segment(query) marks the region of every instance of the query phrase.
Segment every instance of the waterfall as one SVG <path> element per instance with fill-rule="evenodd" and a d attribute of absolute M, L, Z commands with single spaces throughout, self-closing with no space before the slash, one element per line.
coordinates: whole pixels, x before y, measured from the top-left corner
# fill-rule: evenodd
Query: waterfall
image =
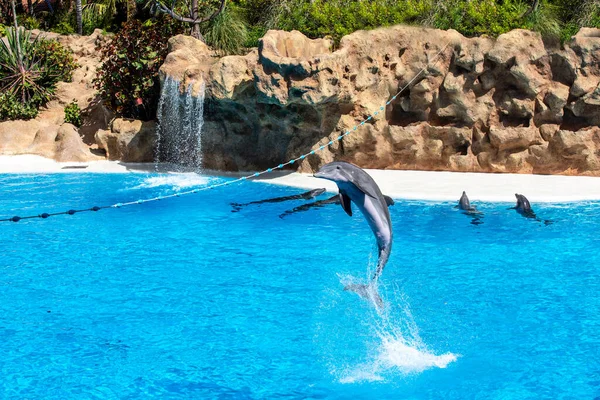
<path fill-rule="evenodd" d="M 157 142 L 155 152 L 155 162 L 173 163 L 179 170 L 183 167 L 199 170 L 202 165 L 201 135 L 202 127 L 204 122 L 203 115 L 205 91 L 205 86 L 203 81 L 197 97 L 193 95 L 191 83 L 183 94 L 180 90 L 180 82 L 167 76 L 164 81 L 158 106 L 157 115 L 158 124 L 157 129 Z"/>

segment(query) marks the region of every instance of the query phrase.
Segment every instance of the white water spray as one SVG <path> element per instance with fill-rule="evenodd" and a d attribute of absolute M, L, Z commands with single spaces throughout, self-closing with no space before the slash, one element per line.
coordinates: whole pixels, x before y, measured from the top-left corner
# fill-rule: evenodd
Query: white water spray
<path fill-rule="evenodd" d="M 158 124 L 157 131 L 157 143 L 155 153 L 155 162 L 173 163 L 179 171 L 183 168 L 198 170 L 202 167 L 201 133 L 204 122 L 203 114 L 204 110 L 205 84 L 202 82 L 198 95 L 194 97 L 191 83 L 182 94 L 180 87 L 180 82 L 170 77 L 166 77 L 162 87 L 157 113 Z"/>

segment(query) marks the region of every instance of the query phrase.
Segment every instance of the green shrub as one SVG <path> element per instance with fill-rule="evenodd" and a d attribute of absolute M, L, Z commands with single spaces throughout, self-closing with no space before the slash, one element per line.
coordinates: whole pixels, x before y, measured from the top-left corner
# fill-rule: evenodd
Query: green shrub
<path fill-rule="evenodd" d="M 258 47 L 258 41 L 264 36 L 268 29 L 264 26 L 256 25 L 249 27 L 248 31 L 248 35 L 245 42 L 244 42 L 243 46 L 247 48 L 254 47 Z"/>
<path fill-rule="evenodd" d="M 73 25 L 69 20 L 65 19 L 61 20 L 55 25 L 51 28 L 51 31 L 57 33 L 65 35 L 75 34 L 75 29 Z"/>
<path fill-rule="evenodd" d="M 19 25 L 24 27 L 28 30 L 36 29 L 40 29 L 41 25 L 40 21 L 35 17 L 31 15 L 27 14 L 25 15 L 18 15 L 18 19 Z"/>
<path fill-rule="evenodd" d="M 55 91 L 57 83 L 62 80 L 70 80 L 73 69 L 77 67 L 69 50 L 56 41 L 49 41 L 37 36 L 36 40 L 31 40 L 31 33 L 21 28 L 17 31 L 13 28 L 8 28 L 6 41 L 0 41 L 0 92 L 11 94 L 11 99 L 7 98 L 7 104 L 4 113 L 6 118 L 20 116 L 31 118 L 31 107 L 35 108 L 46 103 L 51 98 Z M 20 102 L 21 107 L 16 107 L 12 102 L 13 98 Z"/>
<path fill-rule="evenodd" d="M 34 118 L 38 115 L 38 110 L 36 106 L 30 103 L 23 103 L 10 92 L 0 93 L 0 121 L 21 119 L 25 120 Z"/>
<path fill-rule="evenodd" d="M 214 48 L 222 54 L 239 54 L 244 46 L 248 38 L 248 30 L 245 22 L 237 13 L 234 8 L 226 7 L 221 13 L 207 23 L 207 27 L 203 30 L 206 43 Z"/>
<path fill-rule="evenodd" d="M 585 0 L 581 6 L 578 10 L 577 23 L 582 27 L 591 27 L 600 28 L 600 0 Z"/>
<path fill-rule="evenodd" d="M 82 123 L 81 115 L 81 111 L 76 101 L 74 100 L 66 106 L 64 110 L 65 114 L 64 118 L 65 122 L 70 123 L 76 126 L 76 127 L 80 127 Z"/>
<path fill-rule="evenodd" d="M 56 40 L 46 40 L 41 38 L 38 42 L 35 52 L 42 62 L 43 68 L 43 75 L 49 85 L 55 84 L 60 81 L 69 82 L 72 80 L 72 72 L 80 66 L 75 62 L 71 51 Z"/>
<path fill-rule="evenodd" d="M 495 37 L 516 28 L 524 27 L 523 22 L 522 15 L 526 13 L 527 7 L 524 3 L 508 0 L 501 3 L 491 0 L 472 1 L 466 0 L 439 0 L 434 3 L 427 21 L 428 24 L 440 29 L 454 29 L 468 37 L 484 35 Z"/>
<path fill-rule="evenodd" d="M 168 18 L 163 17 L 156 20 L 150 20 L 143 24 L 136 20 L 123 24 L 122 30 L 116 34 L 112 41 L 102 51 L 103 64 L 99 67 L 95 83 L 106 105 L 120 116 L 147 120 L 155 118 L 160 91 L 158 72 L 167 54 L 167 42 L 169 38 L 183 31 L 182 25 L 174 23 Z"/>
<path fill-rule="evenodd" d="M 429 8 L 428 2 L 424 0 L 388 0 L 354 1 L 336 0 L 288 1 L 273 7 L 272 23 L 278 28 L 288 30 L 296 29 L 313 38 L 327 36 L 331 36 L 337 43 L 343 36 L 360 29 L 369 29 L 403 23 L 407 24 L 414 23 L 425 14 Z"/>
<path fill-rule="evenodd" d="M 0 37 L 6 36 L 7 28 L 5 25 L 1 24 L 0 25 Z"/>
<path fill-rule="evenodd" d="M 23 104 L 32 103 L 37 105 L 47 102 L 54 91 L 54 86 L 49 86 L 44 84 L 44 73 L 43 62 L 36 52 L 38 45 L 38 38 L 31 40 L 31 33 L 21 28 L 17 29 L 9 28 L 7 32 L 7 41 L 0 41 L 0 91 L 6 91 L 11 93 L 17 97 Z"/>

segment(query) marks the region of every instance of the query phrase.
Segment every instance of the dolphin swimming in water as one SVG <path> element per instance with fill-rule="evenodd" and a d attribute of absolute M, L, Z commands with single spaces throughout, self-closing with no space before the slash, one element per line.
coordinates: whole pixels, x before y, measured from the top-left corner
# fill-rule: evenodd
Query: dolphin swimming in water
<path fill-rule="evenodd" d="M 465 191 L 463 191 L 456 208 L 460 209 L 466 215 L 472 217 L 471 224 L 476 225 L 483 224 L 482 217 L 483 217 L 483 213 L 479 211 L 473 206 L 471 206 L 469 199 Z"/>
<path fill-rule="evenodd" d="M 539 222 L 543 222 L 546 225 L 550 225 L 554 221 L 548 220 L 544 220 L 538 217 L 532 209 L 529 200 L 525 196 L 521 194 L 515 193 L 515 196 L 517 200 L 516 206 L 508 209 L 515 209 L 519 213 L 525 217 Z"/>
<path fill-rule="evenodd" d="M 524 195 L 515 193 L 515 196 L 517 200 L 517 205 L 516 203 L 515 209 L 521 214 L 527 217 L 531 218 L 535 218 L 536 216 L 532 209 L 529 201 Z"/>
<path fill-rule="evenodd" d="M 380 189 L 371 176 L 355 165 L 345 162 L 332 162 L 321 167 L 313 177 L 334 181 L 338 187 L 341 206 L 348 215 L 352 216 L 351 202 L 353 202 L 362 212 L 375 236 L 378 247 L 378 260 L 376 270 L 372 279 L 368 285 L 355 284 L 347 286 L 343 289 L 353 291 L 365 298 L 370 299 L 380 308 L 383 304 L 376 288 L 376 284 L 389 258 L 392 248 L 393 231 L 387 203 Z"/>
<path fill-rule="evenodd" d="M 287 196 L 267 199 L 264 200 L 254 201 L 247 203 L 230 203 L 233 208 L 232 212 L 236 212 L 240 211 L 242 207 L 249 205 L 255 204 L 270 203 L 276 203 L 291 200 L 298 200 L 300 199 L 309 200 L 320 195 L 325 192 L 325 188 L 317 188 L 319 189 L 314 189 L 307 192 L 296 195 Z"/>
<path fill-rule="evenodd" d="M 320 200 L 310 203 L 301 205 L 296 207 L 291 210 L 286 211 L 278 216 L 282 219 L 289 215 L 299 212 L 307 211 L 313 208 L 319 208 L 329 204 L 340 204 L 340 199 L 339 194 L 337 194 L 325 200 Z M 394 205 L 394 201 L 391 197 L 384 195 L 388 207 Z"/>

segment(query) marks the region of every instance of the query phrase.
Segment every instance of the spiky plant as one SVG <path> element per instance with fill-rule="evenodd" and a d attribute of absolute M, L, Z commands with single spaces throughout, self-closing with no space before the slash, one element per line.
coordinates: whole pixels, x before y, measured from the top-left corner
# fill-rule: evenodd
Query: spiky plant
<path fill-rule="evenodd" d="M 578 15 L 577 22 L 580 27 L 593 27 L 600 28 L 600 0 L 585 0 L 579 10 Z"/>
<path fill-rule="evenodd" d="M 529 29 L 539 32 L 545 39 L 557 40 L 561 34 L 561 24 L 558 15 L 558 11 L 555 6 L 544 1 L 540 1 L 538 6 L 528 11 L 524 17 L 525 20 Z"/>
<path fill-rule="evenodd" d="M 31 33 L 21 28 L 17 29 L 11 27 L 7 30 L 6 41 L 0 41 L 0 92 L 8 92 L 14 94 L 23 104 L 32 102 L 35 103 L 42 103 L 48 101 L 53 93 L 52 89 L 43 86 L 39 83 L 44 79 L 44 75 L 41 64 L 41 60 L 36 54 L 36 50 L 38 42 L 38 38 L 31 40 Z"/>
<path fill-rule="evenodd" d="M 247 26 L 244 20 L 236 14 L 235 10 L 231 9 L 230 7 L 226 7 L 223 11 L 213 19 L 209 21 L 204 33 L 205 42 L 223 54 L 236 54 L 240 53 L 248 37 L 248 31 Z"/>

